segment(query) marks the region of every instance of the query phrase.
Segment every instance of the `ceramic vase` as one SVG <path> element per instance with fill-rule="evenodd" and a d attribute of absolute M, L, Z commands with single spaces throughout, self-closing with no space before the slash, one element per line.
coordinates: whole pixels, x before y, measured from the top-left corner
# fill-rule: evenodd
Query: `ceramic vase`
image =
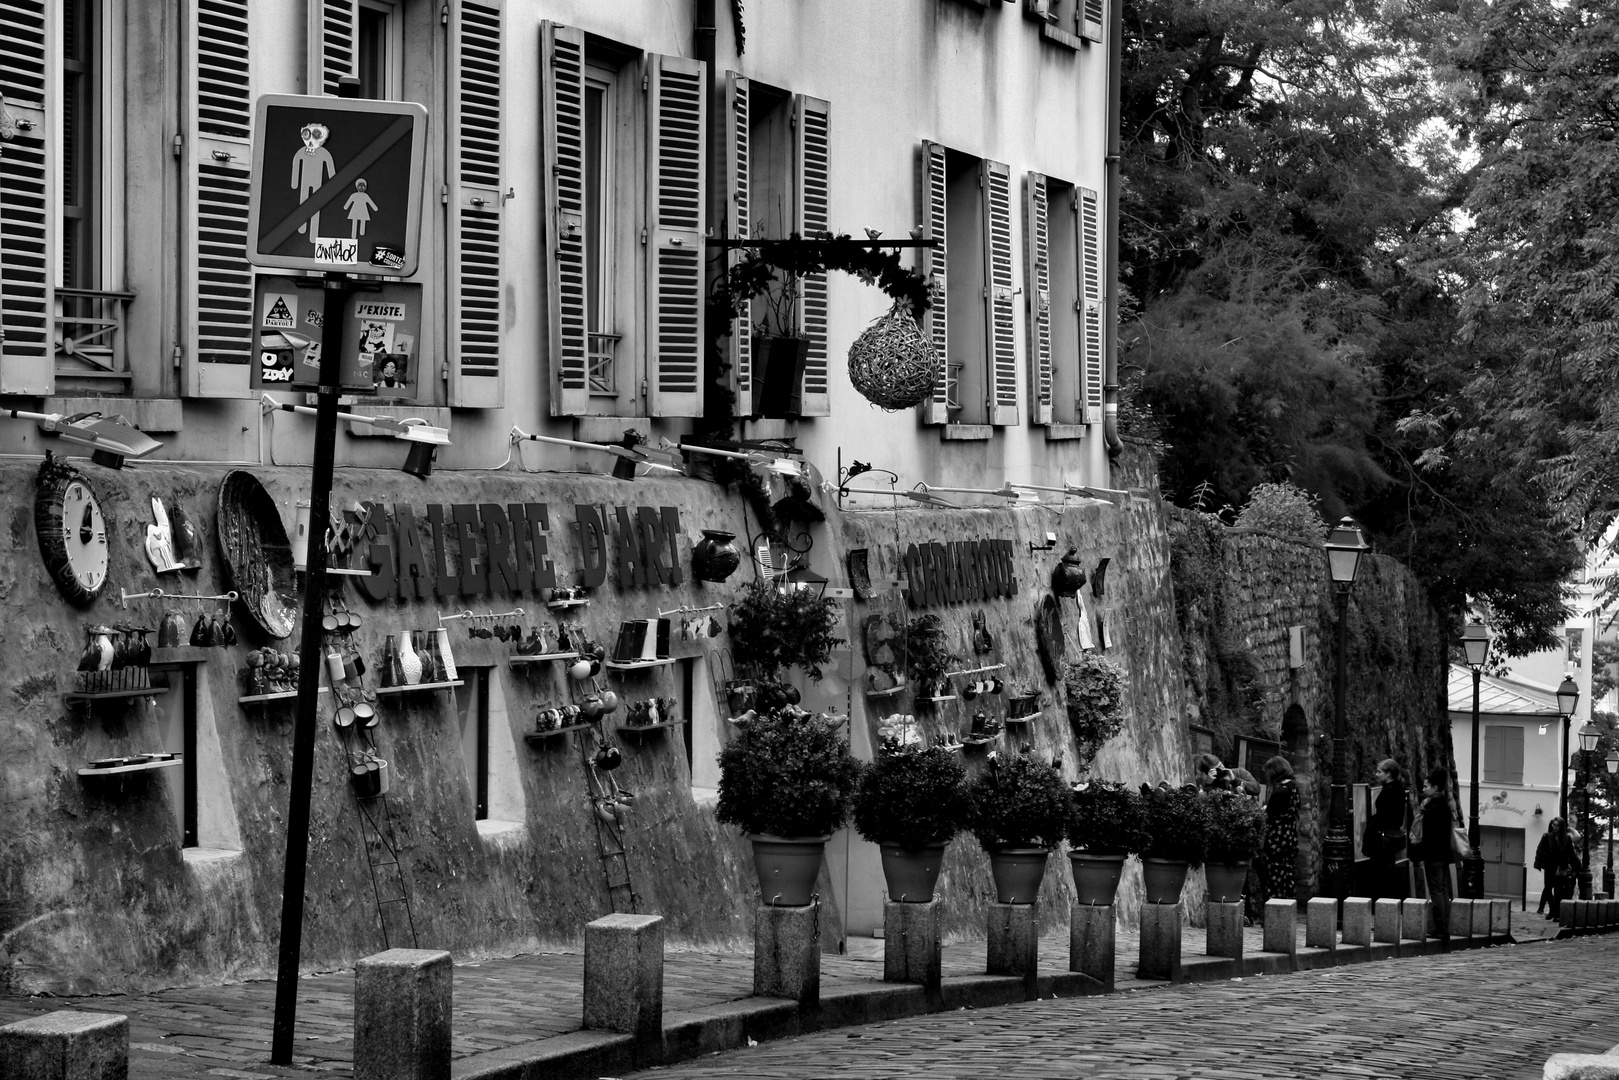
<path fill-rule="evenodd" d="M 703 538 L 693 547 L 692 562 L 693 577 L 703 581 L 724 582 L 740 565 L 741 555 L 734 543 L 734 534 L 723 530 L 703 529 Z"/>
<path fill-rule="evenodd" d="M 453 682 L 458 680 L 458 672 L 454 661 L 452 648 L 449 636 L 449 632 L 446 628 L 440 627 L 434 633 L 436 638 L 438 654 L 442 664 L 444 681 Z"/>
<path fill-rule="evenodd" d="M 400 634 L 398 657 L 402 685 L 416 685 L 422 681 L 423 671 L 423 660 L 415 651 L 412 632 L 407 631 Z"/>
<path fill-rule="evenodd" d="M 402 682 L 402 676 L 399 670 L 399 654 L 395 636 L 389 633 L 385 638 L 379 676 L 380 685 L 384 687 L 390 687 L 398 685 Z"/>

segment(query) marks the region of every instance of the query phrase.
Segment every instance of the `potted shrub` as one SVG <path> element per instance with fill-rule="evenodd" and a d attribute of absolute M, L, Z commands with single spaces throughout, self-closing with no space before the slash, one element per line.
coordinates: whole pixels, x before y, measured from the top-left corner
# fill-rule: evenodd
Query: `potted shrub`
<path fill-rule="evenodd" d="M 804 906 L 811 902 L 828 837 L 845 823 L 860 767 L 836 729 L 820 717 L 788 705 L 752 719 L 721 752 L 717 819 L 740 826 L 752 843 L 764 903 L 781 906 Z"/>
<path fill-rule="evenodd" d="M 1201 796 L 1206 805 L 1208 824 L 1208 843 L 1205 858 L 1205 873 L 1209 902 L 1240 902 L 1250 862 L 1263 846 L 1267 815 L 1257 799 L 1238 791 L 1209 790 Z"/>
<path fill-rule="evenodd" d="M 1200 865 L 1205 857 L 1208 839 L 1207 805 L 1192 787 L 1173 788 L 1142 785 L 1141 790 L 1145 842 L 1141 848 L 1146 903 L 1178 903 L 1190 865 Z"/>
<path fill-rule="evenodd" d="M 1034 903 L 1050 851 L 1064 836 L 1072 793 L 1057 770 L 1025 755 L 1006 760 L 993 756 L 972 787 L 972 830 L 989 855 L 999 903 Z"/>
<path fill-rule="evenodd" d="M 960 755 L 944 747 L 921 749 L 896 747 L 883 749 L 869 766 L 864 768 L 854 797 L 853 818 L 856 831 L 868 841 L 879 844 L 889 899 L 899 902 L 930 902 L 948 841 L 966 826 L 973 808 Z"/>
<path fill-rule="evenodd" d="M 911 620 L 907 625 L 904 632 L 906 658 L 913 678 L 919 687 L 919 693 L 931 696 L 940 695 L 944 677 L 958 658 L 948 650 L 946 630 L 940 617 L 935 614 L 925 614 Z"/>
<path fill-rule="evenodd" d="M 1088 769 L 1102 745 L 1122 730 L 1123 718 L 1120 708 L 1125 685 L 1124 672 L 1118 665 L 1099 653 L 1082 651 L 1074 660 L 1063 665 L 1063 679 L 1068 717 L 1077 748 L 1076 767 L 1081 771 Z"/>
<path fill-rule="evenodd" d="M 1120 782 L 1093 780 L 1074 785 L 1066 830 L 1071 849 L 1069 855 L 1076 888 L 1076 903 L 1092 905 L 1112 905 L 1126 856 L 1143 848 L 1146 841 L 1141 794 L 1135 789 Z"/>
<path fill-rule="evenodd" d="M 830 661 L 832 650 L 844 642 L 834 633 L 842 617 L 836 600 L 822 598 L 807 589 L 781 588 L 769 581 L 759 580 L 746 585 L 740 598 L 732 604 L 729 625 L 732 654 L 737 662 L 754 666 L 763 677 L 773 678 L 781 667 L 795 666 L 803 668 L 811 679 L 820 680 L 822 673 L 820 665 Z"/>

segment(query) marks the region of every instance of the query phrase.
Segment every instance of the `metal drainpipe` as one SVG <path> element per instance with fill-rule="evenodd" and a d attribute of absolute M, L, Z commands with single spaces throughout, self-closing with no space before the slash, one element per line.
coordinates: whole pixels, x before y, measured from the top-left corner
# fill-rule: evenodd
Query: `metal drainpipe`
<path fill-rule="evenodd" d="M 1121 135 L 1122 39 L 1122 0 L 1114 0 L 1110 5 L 1108 28 L 1107 153 L 1105 159 L 1106 237 L 1104 251 L 1104 281 L 1108 283 L 1104 312 L 1106 330 L 1104 346 L 1104 410 L 1103 435 L 1110 459 L 1116 459 L 1124 448 L 1117 429 L 1118 393 L 1118 364 L 1117 351 L 1119 246 L 1118 239 Z"/>

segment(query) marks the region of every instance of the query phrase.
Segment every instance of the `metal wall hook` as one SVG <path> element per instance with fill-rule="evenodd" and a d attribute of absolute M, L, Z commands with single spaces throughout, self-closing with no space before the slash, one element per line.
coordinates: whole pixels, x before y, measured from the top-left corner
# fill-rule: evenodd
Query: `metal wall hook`
<path fill-rule="evenodd" d="M 120 607 L 127 607 L 128 601 L 146 598 L 159 598 L 175 600 L 210 601 L 221 601 L 234 602 L 240 599 L 238 592 L 234 591 L 215 595 L 171 593 L 159 588 L 139 593 L 128 593 L 120 588 Z"/>

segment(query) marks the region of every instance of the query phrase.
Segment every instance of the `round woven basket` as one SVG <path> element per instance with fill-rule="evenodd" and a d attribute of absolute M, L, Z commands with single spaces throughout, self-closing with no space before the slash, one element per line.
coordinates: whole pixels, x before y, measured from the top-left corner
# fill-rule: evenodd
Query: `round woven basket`
<path fill-rule="evenodd" d="M 851 346 L 848 359 L 849 375 L 854 388 L 876 406 L 891 411 L 912 407 L 931 397 L 938 377 L 938 360 L 931 343 L 912 316 L 896 306 L 865 329 Z"/>

